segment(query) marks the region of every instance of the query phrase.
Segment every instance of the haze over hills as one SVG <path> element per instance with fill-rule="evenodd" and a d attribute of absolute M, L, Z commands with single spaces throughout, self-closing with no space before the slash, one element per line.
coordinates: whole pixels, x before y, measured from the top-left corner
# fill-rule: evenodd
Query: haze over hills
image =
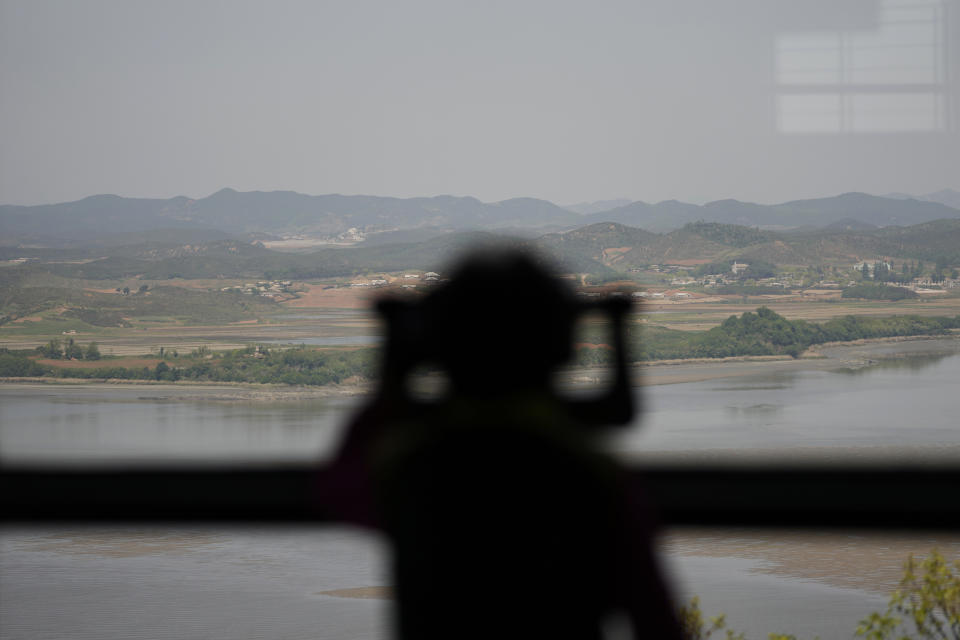
<path fill-rule="evenodd" d="M 729 199 L 710 202 L 700 206 L 672 200 L 653 204 L 637 202 L 611 210 L 585 216 L 590 222 L 612 221 L 656 231 L 667 231 L 691 222 L 701 221 L 785 229 L 801 227 L 821 227 L 844 221 L 853 221 L 874 226 L 907 225 L 938 219 L 960 217 L 960 210 L 935 202 L 888 198 L 859 193 L 847 193 L 833 197 L 793 201 L 775 205 L 762 205 Z"/>
<path fill-rule="evenodd" d="M 585 202 L 569 205 L 563 205 L 563 208 L 582 215 L 597 213 L 625 206 L 631 203 L 630 199 L 619 199 L 605 200 L 590 202 Z"/>
<path fill-rule="evenodd" d="M 168 199 L 127 198 L 113 195 L 92 196 L 75 202 L 33 206 L 0 205 L 0 242 L 4 245 L 46 245 L 50 246 L 124 244 L 123 235 L 161 231 L 165 234 L 188 234 L 204 230 L 254 239 L 286 236 L 335 237 L 356 228 L 376 245 L 387 241 L 420 240 L 458 230 L 493 230 L 529 236 L 548 231 L 566 230 L 599 222 L 613 222 L 657 232 L 670 231 L 698 221 L 744 225 L 772 229 L 816 228 L 839 224 L 841 228 L 904 226 L 940 219 L 960 218 L 960 210 L 932 200 L 874 196 L 860 193 L 766 205 L 724 199 L 699 206 L 674 200 L 651 204 L 639 201 L 583 215 L 536 198 L 516 198 L 487 204 L 471 197 L 441 196 L 405 199 L 373 196 L 307 195 L 289 191 L 243 192 L 226 189 L 197 200 L 181 196 Z M 948 202 L 957 192 L 946 190 L 932 194 Z M 593 203 L 580 207 L 585 212 L 604 203 Z"/>
<path fill-rule="evenodd" d="M 446 230 L 467 229 L 495 229 L 501 227 L 535 227 L 576 224 L 580 216 L 544 200 L 518 198 L 492 203 L 483 203 L 472 197 L 441 196 L 405 199 L 373 196 L 346 196 L 337 194 L 314 196 L 287 191 L 241 193 L 231 189 L 223 189 L 203 199 L 195 200 L 181 196 L 168 199 L 143 199 L 104 195 L 92 196 L 76 202 L 34 206 L 0 206 L 0 231 L 4 243 L 91 242 L 104 233 L 128 233 L 171 228 L 196 229 L 215 229 L 234 234 L 262 233 L 275 235 L 296 234 L 315 236 L 335 236 L 355 227 L 368 233 L 427 228 Z"/>
<path fill-rule="evenodd" d="M 901 193 L 895 193 L 887 194 L 883 197 L 898 199 L 914 199 L 922 201 L 936 202 L 954 208 L 960 209 L 960 192 L 952 189 L 945 189 L 931 193 L 917 196 Z"/>
<path fill-rule="evenodd" d="M 609 222 L 597 223 L 562 233 L 547 233 L 534 238 L 521 238 L 484 231 L 454 232 L 419 241 L 379 245 L 362 243 L 353 247 L 329 247 L 305 253 L 279 252 L 243 239 L 209 238 L 207 242 L 178 243 L 173 235 L 164 242 L 143 242 L 105 250 L 101 247 L 82 249 L 38 249 L 0 247 L 0 259 L 29 259 L 24 265 L 3 267 L 0 276 L 17 279 L 40 272 L 69 278 L 110 279 L 138 277 L 143 279 L 243 277 L 295 279 L 312 279 L 411 269 L 443 270 L 449 260 L 467 247 L 494 242 L 530 247 L 552 258 L 564 272 L 607 275 L 653 264 L 693 265 L 716 262 L 761 262 L 784 266 L 832 265 L 849 267 L 856 262 L 890 258 L 960 266 L 960 218 L 934 221 L 903 227 L 840 230 L 834 229 L 787 233 L 719 223 L 696 222 L 663 234 Z"/>
<path fill-rule="evenodd" d="M 767 231 L 745 226 L 703 222 L 691 223 L 679 229 L 660 234 L 613 223 L 597 223 L 562 234 L 547 234 L 533 241 L 532 245 L 550 255 L 564 265 L 582 265 L 590 262 L 620 271 L 652 264 L 695 264 L 720 261 L 762 262 L 798 266 L 820 264 L 850 265 L 861 260 L 874 260 L 880 257 L 917 260 L 955 264 L 960 263 L 960 219 L 946 219 L 902 227 L 844 230 L 828 229 L 797 233 Z"/>

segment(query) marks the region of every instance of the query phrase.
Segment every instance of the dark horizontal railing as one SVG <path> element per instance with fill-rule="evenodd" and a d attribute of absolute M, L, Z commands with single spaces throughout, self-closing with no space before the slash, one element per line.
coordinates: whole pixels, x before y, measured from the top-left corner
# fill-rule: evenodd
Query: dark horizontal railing
<path fill-rule="evenodd" d="M 883 467 L 829 468 L 796 467 L 792 468 L 658 467 L 634 469 L 630 475 L 640 494 L 647 496 L 665 525 L 687 525 L 773 527 L 845 527 L 931 529 L 960 529 L 960 468 Z M 90 470 L 8 469 L 0 471 L 0 515 L 7 522 L 104 521 L 321 522 L 334 520 L 333 513 L 323 499 L 327 471 L 317 467 L 282 467 L 267 469 L 231 468 L 184 468 L 121 470 Z"/>

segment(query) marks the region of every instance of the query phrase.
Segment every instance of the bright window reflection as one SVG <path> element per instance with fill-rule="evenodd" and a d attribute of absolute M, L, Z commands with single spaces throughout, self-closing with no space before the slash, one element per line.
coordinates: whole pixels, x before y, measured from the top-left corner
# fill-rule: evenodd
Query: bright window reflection
<path fill-rule="evenodd" d="M 947 116 L 949 85 L 948 30 L 944 19 L 945 7 L 942 0 L 884 0 L 879 4 L 876 29 L 869 31 L 808 32 L 780 34 L 776 42 L 777 121 L 779 131 L 786 133 L 850 133 L 950 131 L 954 126 Z"/>

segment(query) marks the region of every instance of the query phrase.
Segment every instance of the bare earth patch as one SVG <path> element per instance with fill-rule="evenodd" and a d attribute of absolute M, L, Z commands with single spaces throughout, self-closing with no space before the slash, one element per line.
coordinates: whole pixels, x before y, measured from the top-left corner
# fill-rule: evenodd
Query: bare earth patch
<path fill-rule="evenodd" d="M 302 285 L 307 289 L 297 298 L 284 302 L 284 306 L 300 308 L 336 308 L 365 309 L 370 307 L 373 291 L 369 289 L 342 287 L 326 289 L 321 285 Z"/>
<path fill-rule="evenodd" d="M 115 294 L 119 295 L 120 291 L 119 293 L 115 288 L 93 288 L 87 287 L 83 289 L 86 292 L 91 292 L 109 294 Z"/>

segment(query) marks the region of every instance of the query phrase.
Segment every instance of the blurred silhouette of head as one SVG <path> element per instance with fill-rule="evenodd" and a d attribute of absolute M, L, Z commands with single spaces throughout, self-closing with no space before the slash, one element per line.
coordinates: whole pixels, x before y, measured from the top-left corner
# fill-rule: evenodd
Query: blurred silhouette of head
<path fill-rule="evenodd" d="M 572 328 L 576 310 L 570 290 L 536 261 L 530 253 L 512 249 L 489 249 L 469 254 L 454 270 L 450 280 L 428 296 L 424 301 L 434 358 L 448 373 L 453 387 L 457 392 L 475 394 L 498 394 L 546 386 L 552 371 L 570 357 Z"/>

